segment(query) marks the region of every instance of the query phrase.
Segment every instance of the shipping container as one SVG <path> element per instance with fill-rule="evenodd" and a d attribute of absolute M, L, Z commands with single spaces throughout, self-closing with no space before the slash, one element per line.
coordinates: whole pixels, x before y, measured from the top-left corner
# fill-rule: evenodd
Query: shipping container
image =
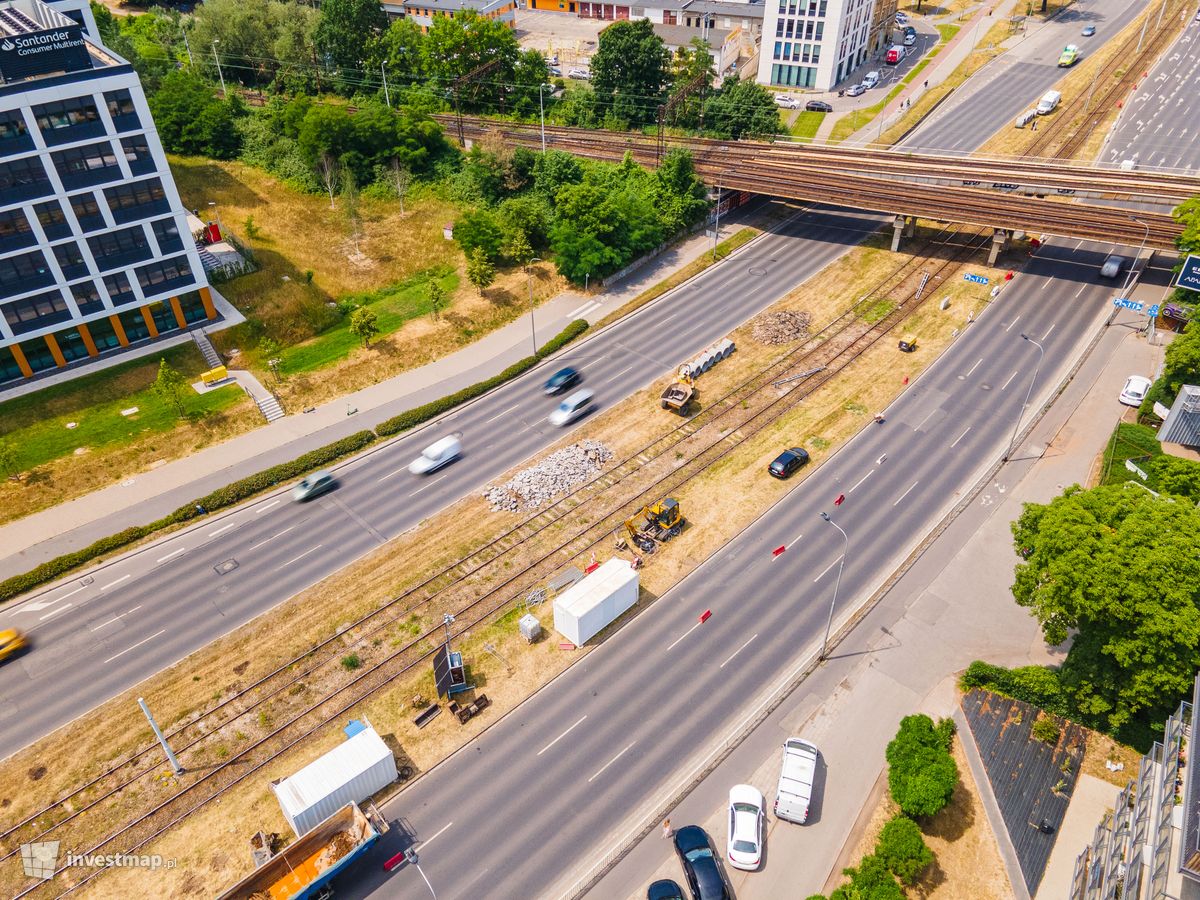
<path fill-rule="evenodd" d="M 554 602 L 554 626 L 558 632 L 577 646 L 584 644 L 636 603 L 639 595 L 639 576 L 628 561 L 614 557 L 558 596 Z"/>

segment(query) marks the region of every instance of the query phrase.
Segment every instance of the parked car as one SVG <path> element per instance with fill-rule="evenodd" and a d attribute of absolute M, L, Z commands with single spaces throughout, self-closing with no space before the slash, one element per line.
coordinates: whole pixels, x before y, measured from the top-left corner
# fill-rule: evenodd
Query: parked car
<path fill-rule="evenodd" d="M 557 54 L 553 54 L 546 58 L 548 66 L 556 66 L 560 63 Z"/>
<path fill-rule="evenodd" d="M 590 80 L 590 71 L 579 68 L 570 68 L 567 73 L 567 77 L 574 79 L 585 80 Z"/>
<path fill-rule="evenodd" d="M 846 91 L 847 96 L 852 97 L 856 97 L 861 95 L 866 92 L 867 88 L 863 83 L 857 83 L 848 88 Z"/>
<path fill-rule="evenodd" d="M 1060 67 L 1069 67 L 1074 65 L 1077 61 L 1079 57 L 1079 49 L 1076 45 L 1070 44 L 1064 47 L 1057 64 Z"/>
<path fill-rule="evenodd" d="M 802 448 L 794 447 L 783 452 L 770 463 L 768 471 L 771 476 L 780 479 L 787 479 L 795 472 L 808 463 L 810 458 L 808 452 Z"/>
<path fill-rule="evenodd" d="M 903 61 L 907 52 L 903 45 L 893 45 L 887 50 L 885 58 L 885 63 L 889 65 L 896 65 Z"/>
<path fill-rule="evenodd" d="M 1113 279 L 1117 278 L 1120 274 L 1125 264 L 1125 258 L 1115 254 L 1107 257 L 1103 263 L 1099 273 L 1101 277 Z"/>
<path fill-rule="evenodd" d="M 1143 401 L 1152 383 L 1149 378 L 1137 375 L 1132 375 L 1127 379 L 1118 399 L 1122 404 L 1135 407 L 1139 407 Z"/>
<path fill-rule="evenodd" d="M 553 77 L 562 77 L 562 70 L 558 66 L 554 65 L 550 65 L 548 68 L 548 74 Z"/>
<path fill-rule="evenodd" d="M 805 105 L 805 110 L 811 112 L 816 112 L 829 113 L 833 111 L 833 107 L 827 102 L 815 100 L 810 100 Z"/>
<path fill-rule="evenodd" d="M 902 11 L 897 11 L 895 14 L 895 22 L 900 25 L 906 24 L 909 20 L 907 14 Z"/>
<path fill-rule="evenodd" d="M 915 45 L 917 37 L 915 32 L 913 33 L 906 33 L 903 38 L 902 44 L 906 47 L 911 47 Z"/>
<path fill-rule="evenodd" d="M 544 385 L 544 393 L 550 396 L 562 393 L 579 383 L 582 375 L 574 368 L 566 367 L 555 373 Z"/>
<path fill-rule="evenodd" d="M 336 483 L 334 476 L 328 471 L 320 470 L 305 477 L 292 488 L 292 499 L 298 502 L 303 502 L 313 498 L 333 488 Z"/>
<path fill-rule="evenodd" d="M 592 407 L 593 395 L 590 390 L 585 389 L 576 392 L 565 399 L 559 405 L 548 417 L 549 424 L 559 427 L 563 427 L 573 422 L 587 413 Z"/>
<path fill-rule="evenodd" d="M 693 900 L 729 900 L 729 894 L 715 857 L 710 840 L 706 832 L 698 826 L 690 825 L 679 829 L 674 836 L 674 845 L 682 866 Z"/>
<path fill-rule="evenodd" d="M 1094 36 L 1096 33 L 1096 27 L 1093 25 L 1087 25 L 1082 28 L 1081 35 L 1087 37 Z"/>
<path fill-rule="evenodd" d="M 862 83 L 865 89 L 871 89 L 877 86 L 881 79 L 880 71 L 875 70 L 867 72 L 864 77 Z"/>
<path fill-rule="evenodd" d="M 807 821 L 816 774 L 819 751 L 812 743 L 798 738 L 790 738 L 784 744 L 781 771 L 773 811 L 778 818 L 798 824 L 803 824 Z"/>
<path fill-rule="evenodd" d="M 450 463 L 461 455 L 462 447 L 460 439 L 456 436 L 447 436 L 428 446 L 408 467 L 409 472 L 416 475 L 423 475 L 431 473 Z"/>
<path fill-rule="evenodd" d="M 664 879 L 653 882 L 649 886 L 647 892 L 647 900 L 684 900 L 683 890 L 674 880 L 668 879 Z"/>
<path fill-rule="evenodd" d="M 800 99 L 784 94 L 775 94 L 775 103 L 782 108 L 789 109 L 798 109 L 800 105 Z"/>
<path fill-rule="evenodd" d="M 1061 100 L 1061 93 L 1056 90 L 1050 90 L 1043 95 L 1037 104 L 1036 111 L 1038 115 L 1048 115 L 1056 109 Z"/>
<path fill-rule="evenodd" d="M 735 785 L 729 792 L 729 825 L 727 855 L 730 864 L 736 868 L 748 871 L 755 871 L 761 864 L 765 814 L 763 795 L 751 785 Z"/>
<path fill-rule="evenodd" d="M 14 655 L 27 646 L 27 642 L 22 633 L 15 629 L 4 629 L 0 631 L 0 661 Z"/>

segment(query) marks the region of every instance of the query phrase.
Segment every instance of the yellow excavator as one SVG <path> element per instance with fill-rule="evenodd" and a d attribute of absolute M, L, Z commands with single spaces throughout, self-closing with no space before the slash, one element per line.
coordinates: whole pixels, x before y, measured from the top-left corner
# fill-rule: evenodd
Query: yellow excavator
<path fill-rule="evenodd" d="M 681 532 L 684 523 L 681 508 L 677 500 L 673 498 L 665 498 L 652 506 L 645 506 L 636 514 L 624 522 L 624 528 L 634 546 L 646 553 L 652 553 L 658 543 L 664 543 Z M 623 538 L 618 544 L 624 543 Z"/>

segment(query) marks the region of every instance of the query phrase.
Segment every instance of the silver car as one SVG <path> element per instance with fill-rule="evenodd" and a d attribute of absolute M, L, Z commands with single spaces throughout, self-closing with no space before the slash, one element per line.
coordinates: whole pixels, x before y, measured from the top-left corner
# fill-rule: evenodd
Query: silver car
<path fill-rule="evenodd" d="M 292 488 L 292 498 L 299 503 L 310 499 L 333 488 L 337 482 L 331 472 L 320 470 L 305 477 Z"/>

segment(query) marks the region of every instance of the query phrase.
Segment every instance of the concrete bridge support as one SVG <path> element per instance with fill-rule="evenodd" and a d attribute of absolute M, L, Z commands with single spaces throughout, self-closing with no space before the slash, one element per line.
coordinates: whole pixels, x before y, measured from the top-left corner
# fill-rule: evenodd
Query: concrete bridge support
<path fill-rule="evenodd" d="M 894 232 L 891 247 L 892 252 L 897 252 L 900 247 L 902 237 L 912 237 L 915 232 L 915 227 L 916 217 L 897 216 L 893 224 Z"/>
<path fill-rule="evenodd" d="M 1007 247 L 1010 233 L 1002 229 L 998 229 L 994 231 L 988 259 L 988 266 L 994 266 L 995 265 L 1001 252 Z"/>

